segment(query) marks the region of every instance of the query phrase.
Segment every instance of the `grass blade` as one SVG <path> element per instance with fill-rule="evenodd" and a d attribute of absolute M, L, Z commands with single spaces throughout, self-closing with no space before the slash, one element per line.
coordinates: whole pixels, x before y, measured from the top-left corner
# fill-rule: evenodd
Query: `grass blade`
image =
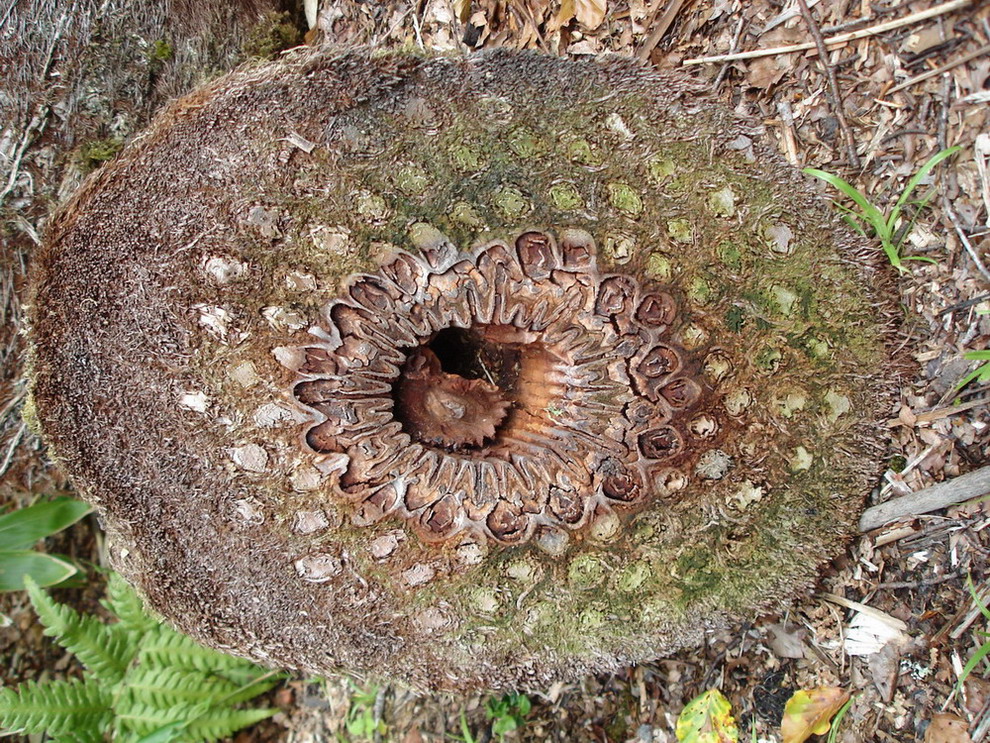
<path fill-rule="evenodd" d="M 30 575 L 39 586 L 50 586 L 60 583 L 78 572 L 76 566 L 55 556 L 30 550 L 2 550 L 0 554 L 0 592 L 25 590 L 24 577 Z"/>
<path fill-rule="evenodd" d="M 803 172 L 821 179 L 828 183 L 852 200 L 861 209 L 863 218 L 876 230 L 882 229 L 885 224 L 885 220 L 881 212 L 872 204 L 853 186 L 843 179 L 833 174 L 814 168 L 805 168 Z"/>
<path fill-rule="evenodd" d="M 59 497 L 50 501 L 38 503 L 0 516 L 0 542 L 5 550 L 14 551 L 28 549 L 42 539 L 64 529 L 82 518 L 92 510 L 90 505 L 68 497 Z"/>
<path fill-rule="evenodd" d="M 901 206 L 909 199 L 911 194 L 924 179 L 932 169 L 944 160 L 954 154 L 961 149 L 960 146 L 955 146 L 940 151 L 931 157 L 909 181 L 896 204 L 897 208 Z"/>

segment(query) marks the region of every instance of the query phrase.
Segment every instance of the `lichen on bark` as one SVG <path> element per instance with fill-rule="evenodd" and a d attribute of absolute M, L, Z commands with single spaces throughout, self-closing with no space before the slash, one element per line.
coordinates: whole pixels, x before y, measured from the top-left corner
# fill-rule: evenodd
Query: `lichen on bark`
<path fill-rule="evenodd" d="M 813 584 L 818 567 L 848 539 L 873 474 L 889 386 L 886 376 L 890 316 L 873 256 L 834 220 L 803 180 L 766 147 L 755 124 L 722 109 L 693 81 L 619 60 L 576 62 L 505 52 L 439 59 L 354 52 L 337 55 L 302 53 L 233 73 L 170 106 L 141 139 L 93 176 L 55 221 L 39 263 L 33 297 L 33 395 L 44 434 L 80 490 L 104 512 L 115 563 L 164 615 L 203 640 L 261 661 L 323 673 L 349 669 L 433 688 L 528 686 L 654 657 L 700 640 L 705 630 L 778 605 Z"/>

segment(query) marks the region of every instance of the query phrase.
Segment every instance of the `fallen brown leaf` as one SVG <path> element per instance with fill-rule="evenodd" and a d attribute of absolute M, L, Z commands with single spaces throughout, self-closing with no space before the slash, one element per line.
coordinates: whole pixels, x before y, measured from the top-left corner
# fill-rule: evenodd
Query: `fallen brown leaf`
<path fill-rule="evenodd" d="M 972 743 L 965 721 L 953 714 L 948 713 L 934 714 L 925 736 L 924 743 Z"/>
<path fill-rule="evenodd" d="M 601 24 L 605 17 L 607 6 L 606 0 L 574 0 L 574 14 L 580 24 L 589 30 L 594 30 Z"/>

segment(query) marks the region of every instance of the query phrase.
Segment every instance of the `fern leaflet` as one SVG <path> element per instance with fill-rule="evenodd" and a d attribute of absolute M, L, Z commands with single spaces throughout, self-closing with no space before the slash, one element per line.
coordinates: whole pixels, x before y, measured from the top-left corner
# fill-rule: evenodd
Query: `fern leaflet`
<path fill-rule="evenodd" d="M 66 605 L 56 603 L 26 575 L 25 586 L 35 609 L 46 628 L 44 634 L 55 638 L 58 643 L 71 652 L 98 678 L 110 684 L 120 681 L 134 656 L 136 648 L 136 639 L 122 627 L 105 625 L 93 616 L 82 615 Z"/>
<path fill-rule="evenodd" d="M 217 703 L 235 694 L 240 687 L 229 680 L 201 671 L 168 667 L 139 665 L 126 678 L 125 696 L 116 705 L 119 712 L 125 710 L 127 705 L 139 706 L 144 705 L 161 708 L 166 708 L 176 705 L 187 705 L 202 702 Z"/>
<path fill-rule="evenodd" d="M 108 580 L 106 598 L 101 602 L 104 607 L 118 618 L 122 627 L 133 632 L 143 633 L 160 624 L 144 610 L 141 599 L 130 585 L 117 573 L 111 573 Z"/>
<path fill-rule="evenodd" d="M 238 705 L 274 687 L 285 675 L 268 672 L 250 662 L 214 651 L 158 622 L 143 611 L 139 597 L 119 577 L 112 574 L 104 606 L 121 620 L 109 626 L 54 601 L 29 578 L 24 583 L 47 634 L 78 656 L 93 674 L 80 681 L 27 682 L 14 689 L 0 689 L 0 726 L 29 734 L 45 732 L 57 743 L 102 743 L 108 733 L 123 743 L 161 743 L 214 741 L 276 713 L 274 709 L 234 709 Z"/>
<path fill-rule="evenodd" d="M 51 737 L 52 743 L 105 743 L 105 738 L 103 734 L 103 724 L 100 723 L 88 728 L 75 728 L 71 731 Z"/>
<path fill-rule="evenodd" d="M 179 739 L 188 743 L 205 743 L 228 737 L 238 730 L 268 718 L 277 713 L 278 709 L 266 709 L 260 708 L 243 710 L 224 708 L 211 710 L 192 721 L 187 727 L 184 735 Z"/>
<path fill-rule="evenodd" d="M 249 661 L 223 654 L 203 646 L 190 637 L 179 633 L 164 625 L 160 625 L 146 634 L 138 653 L 140 663 L 152 665 L 191 669 L 222 674 L 227 670 L 238 671 L 257 668 Z"/>
<path fill-rule="evenodd" d="M 0 688 L 0 721 L 6 729 L 30 734 L 47 731 L 53 735 L 61 735 L 72 731 L 98 729 L 109 721 L 111 714 L 110 706 L 112 699 L 109 687 L 94 677 L 83 680 L 51 681 L 41 685 L 31 680 L 15 688 Z"/>
<path fill-rule="evenodd" d="M 281 673 L 276 674 L 272 672 L 268 672 L 257 676 L 257 680 L 253 682 L 241 685 L 238 691 L 225 700 L 225 704 L 230 705 L 235 705 L 247 701 L 264 693 L 273 688 L 285 678 L 287 674 Z"/>
<path fill-rule="evenodd" d="M 210 709 L 209 704 L 189 705 L 176 705 L 166 708 L 161 708 L 149 705 L 133 704 L 122 710 L 118 710 L 114 722 L 115 732 L 114 739 L 118 739 L 124 733 L 133 733 L 139 736 L 144 736 L 172 723 L 186 721 L 198 716 Z"/>

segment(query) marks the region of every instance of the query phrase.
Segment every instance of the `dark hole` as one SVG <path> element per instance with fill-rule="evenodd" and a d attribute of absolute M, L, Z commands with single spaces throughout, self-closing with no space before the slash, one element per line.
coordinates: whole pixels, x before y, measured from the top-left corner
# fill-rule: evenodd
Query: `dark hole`
<path fill-rule="evenodd" d="M 517 339 L 518 330 L 508 326 L 479 326 L 471 329 L 451 327 L 439 331 L 419 347 L 406 349 L 407 360 L 393 389 L 396 418 L 414 439 L 428 445 L 451 451 L 480 450 L 497 439 L 497 432 L 507 425 L 519 374 L 522 344 Z"/>
<path fill-rule="evenodd" d="M 450 327 L 439 331 L 428 346 L 436 355 L 444 372 L 461 376 L 470 379 L 486 378 L 482 367 L 483 361 L 481 357 L 484 344 L 479 334 L 469 329 Z"/>
<path fill-rule="evenodd" d="M 515 386 L 520 355 L 519 348 L 511 344 L 489 341 L 478 330 L 455 327 L 440 330 L 427 345 L 439 360 L 443 371 L 469 379 L 480 379 L 496 385 L 505 393 L 511 395 Z"/>

